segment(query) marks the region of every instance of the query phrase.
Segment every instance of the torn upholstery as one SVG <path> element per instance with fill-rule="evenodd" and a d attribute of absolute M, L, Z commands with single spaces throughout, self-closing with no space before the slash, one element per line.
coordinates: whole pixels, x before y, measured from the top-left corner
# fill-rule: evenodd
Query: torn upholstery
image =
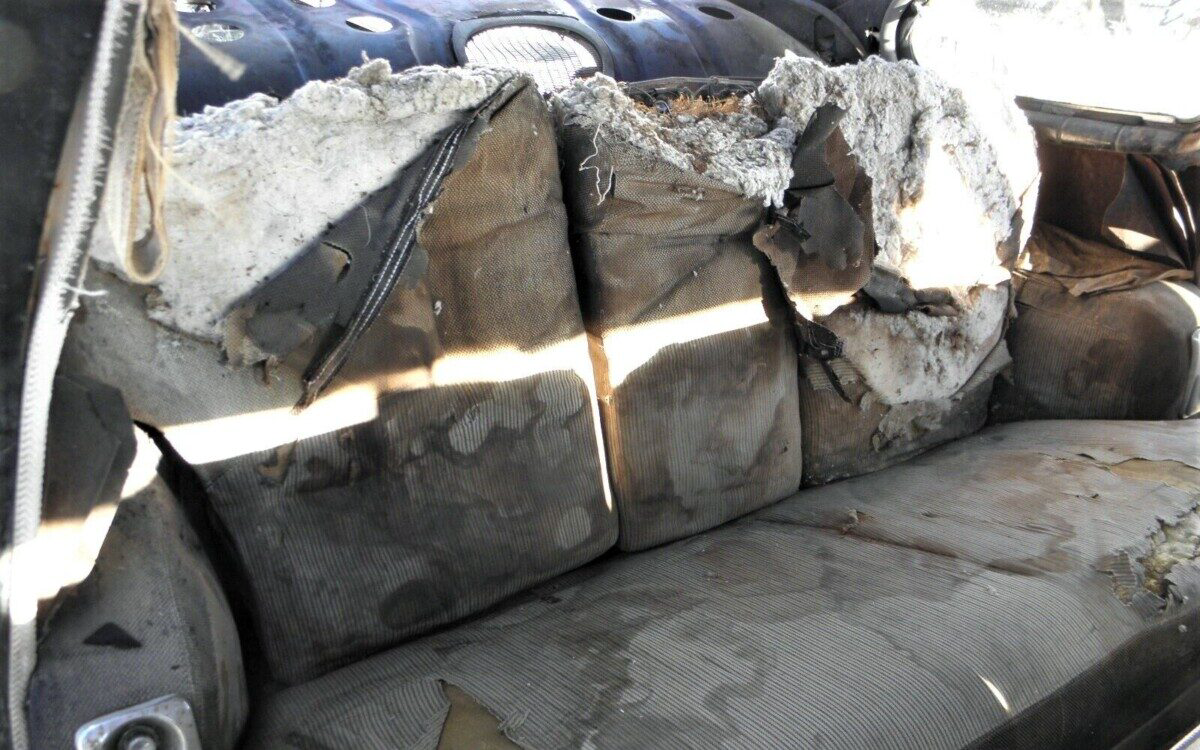
<path fill-rule="evenodd" d="M 1002 336 L 1009 308 L 1008 267 L 1014 263 L 1037 169 L 1031 132 L 1000 95 L 968 98 L 933 74 L 908 64 L 891 64 L 876 60 L 837 69 L 789 56 L 781 60 L 757 92 L 763 107 L 778 117 L 816 124 L 834 108 L 838 125 L 826 145 L 826 163 L 842 173 L 838 189 L 863 216 L 879 254 L 864 254 L 868 266 L 859 270 L 848 294 L 811 306 L 811 316 L 837 338 L 843 356 L 831 362 L 805 351 L 800 382 L 806 483 L 819 483 L 887 466 L 940 443 L 970 433 L 983 424 L 993 376 L 1008 362 Z M 804 268 L 809 279 L 837 273 L 829 263 Z M 853 268 L 850 256 L 840 259 L 847 282 Z M 797 166 L 795 180 L 805 180 L 808 171 Z M 797 150 L 798 161 L 806 140 L 802 135 Z"/>
<path fill-rule="evenodd" d="M 880 250 L 875 265 L 903 279 L 912 290 L 972 286 L 1004 279 L 1003 268 L 1015 262 L 1022 241 L 1021 228 L 1031 214 L 1038 173 L 1032 130 L 1011 101 L 998 91 L 969 99 L 930 71 L 908 62 L 889 63 L 875 57 L 854 65 L 829 67 L 818 61 L 788 55 L 780 59 L 758 90 L 759 101 L 774 116 L 805 124 L 820 107 L 831 104 L 846 112 L 839 125 L 852 153 L 870 178 L 874 231 Z"/>

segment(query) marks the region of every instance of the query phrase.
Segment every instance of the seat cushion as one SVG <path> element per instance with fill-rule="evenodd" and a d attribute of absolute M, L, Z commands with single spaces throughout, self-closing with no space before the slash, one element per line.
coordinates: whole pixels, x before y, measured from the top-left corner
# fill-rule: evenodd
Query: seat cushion
<path fill-rule="evenodd" d="M 1007 336 L 1014 363 L 1011 375 L 998 379 L 992 408 L 995 421 L 1058 418 L 1083 419 L 1162 419 L 1179 417 L 1189 393 L 1192 375 L 1190 338 L 1200 326 L 1200 290 L 1188 282 L 1154 281 L 1138 288 L 1075 296 L 1064 284 L 1070 281 L 1045 274 L 1030 274 L 1022 283 L 1016 299 L 1018 314 Z"/>
<path fill-rule="evenodd" d="M 611 557 L 550 583 L 480 619 L 411 643 L 276 695 L 259 707 L 249 747 L 435 747 L 449 710 L 448 685 L 466 694 L 489 712 L 510 740 L 529 748 L 755 747 L 900 748 L 1107 746 L 1138 728 L 1200 677 L 1200 665 L 1193 658 L 1200 628 L 1191 598 L 1200 579 L 1192 562 L 1174 564 L 1161 543 L 1149 581 L 1139 560 L 1163 537 L 1163 524 L 1192 515 L 1200 488 L 1200 423 L 1078 422 L 1015 423 L 994 427 L 887 470 L 804 492 L 730 525 L 650 551 Z"/>

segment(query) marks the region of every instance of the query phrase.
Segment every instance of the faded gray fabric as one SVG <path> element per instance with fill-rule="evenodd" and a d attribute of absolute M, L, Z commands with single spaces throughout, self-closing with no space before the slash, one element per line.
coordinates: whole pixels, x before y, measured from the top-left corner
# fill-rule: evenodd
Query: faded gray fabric
<path fill-rule="evenodd" d="M 1131 733 L 1200 678 L 1200 664 L 1184 657 L 1198 646 L 1198 565 L 1183 561 L 1172 570 L 1171 604 L 1140 588 L 1124 601 L 1117 585 L 1127 573 L 1138 588 L 1136 559 L 1146 553 L 1152 533 L 1195 507 L 1200 479 L 1200 423 L 1156 422 L 1028 422 L 991 428 L 889 470 L 813 489 L 733 524 L 657 549 L 593 564 L 475 621 L 415 642 L 274 696 L 262 706 L 248 736 L 250 748 L 434 748 L 449 705 L 439 680 L 455 685 L 500 719 L 509 738 L 528 748 L 957 748 L 975 742 L 984 747 L 1105 747 Z M 1152 689 L 1142 689 L 1147 670 L 1155 675 Z"/>
<path fill-rule="evenodd" d="M 800 485 L 800 441 L 796 383 L 796 351 L 786 313 L 771 280 L 771 271 L 749 239 L 764 213 L 760 200 L 743 197 L 724 184 L 638 153 L 631 148 L 573 126 L 564 129 L 564 177 L 572 223 L 574 253 L 585 319 L 591 335 L 609 460 L 620 521 L 619 545 L 625 550 L 640 549 L 699 532 L 784 497 Z"/>
<path fill-rule="evenodd" d="M 1014 362 L 1012 370 L 997 380 L 992 408 L 994 421 L 1057 418 L 1080 419 L 1166 419 L 1178 417 L 1190 383 L 1190 336 L 1200 325 L 1200 292 L 1193 284 L 1156 281 L 1135 289 L 1074 296 L 1057 278 L 1043 274 L 1027 274 L 1021 281 L 1016 299 L 1017 315 L 1006 336 Z"/>
<path fill-rule="evenodd" d="M 143 490 L 121 501 L 93 573 L 74 589 L 62 595 L 39 643 L 37 667 L 30 684 L 29 716 L 33 748 L 72 748 L 74 733 L 85 721 L 169 694 L 179 694 L 191 704 L 205 749 L 222 750 L 235 747 L 246 717 L 247 701 L 239 639 L 227 602 L 201 546 L 175 498 L 157 476 Z M 146 442 L 138 450 L 151 449 Z"/>

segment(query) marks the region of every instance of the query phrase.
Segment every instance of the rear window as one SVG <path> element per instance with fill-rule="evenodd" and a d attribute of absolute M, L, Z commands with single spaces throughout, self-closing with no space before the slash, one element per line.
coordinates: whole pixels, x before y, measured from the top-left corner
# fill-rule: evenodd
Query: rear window
<path fill-rule="evenodd" d="M 1200 119 L 1200 88 L 1194 81 L 1200 66 L 1200 0 L 934 0 L 918 5 L 905 33 L 912 54 L 920 63 L 958 79 L 963 74 L 996 74 L 1016 95 L 1095 108 L 1162 115 L 1181 120 Z"/>

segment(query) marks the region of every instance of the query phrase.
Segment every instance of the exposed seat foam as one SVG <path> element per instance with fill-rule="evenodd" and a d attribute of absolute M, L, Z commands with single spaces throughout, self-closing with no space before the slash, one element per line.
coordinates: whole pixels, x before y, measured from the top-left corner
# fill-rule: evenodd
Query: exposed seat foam
<path fill-rule="evenodd" d="M 613 557 L 565 576 L 477 620 L 411 643 L 280 693 L 260 705 L 248 747 L 436 747 L 449 711 L 448 685 L 478 701 L 516 744 L 529 748 L 822 747 L 1103 747 L 1127 736 L 1200 679 L 1200 663 L 1186 657 L 1200 647 L 1196 563 L 1184 561 L 1170 569 L 1170 604 L 1142 587 L 1140 563 L 1161 525 L 1192 512 L 1200 492 L 1200 423 L 1060 421 L 999 425 L 888 470 L 809 490 L 724 527 L 650 551 Z"/>

